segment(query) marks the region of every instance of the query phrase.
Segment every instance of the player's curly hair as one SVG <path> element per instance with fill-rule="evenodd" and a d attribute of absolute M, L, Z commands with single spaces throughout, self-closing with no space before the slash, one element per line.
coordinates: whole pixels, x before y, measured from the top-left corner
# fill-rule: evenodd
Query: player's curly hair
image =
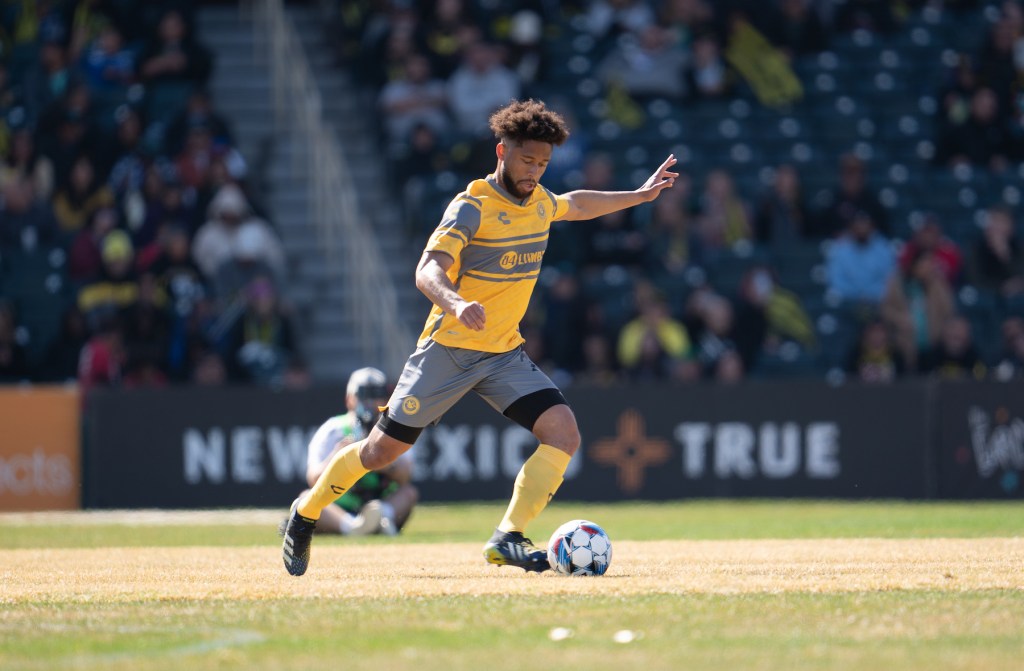
<path fill-rule="evenodd" d="M 494 112 L 489 119 L 490 128 L 499 140 L 513 142 L 517 144 L 531 140 L 548 143 L 559 146 L 565 142 L 569 135 L 567 124 L 561 115 L 547 108 L 543 102 L 532 99 L 516 100 Z"/>

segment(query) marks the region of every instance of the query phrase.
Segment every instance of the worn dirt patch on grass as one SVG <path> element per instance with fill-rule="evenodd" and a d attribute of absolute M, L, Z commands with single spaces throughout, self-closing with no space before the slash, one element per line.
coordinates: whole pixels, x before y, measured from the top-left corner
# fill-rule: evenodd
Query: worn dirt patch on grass
<path fill-rule="evenodd" d="M 311 568 L 305 577 L 295 578 L 285 574 L 278 547 L 206 547 L 0 550 L 0 603 L 87 601 L 114 602 L 147 599 L 230 599 L 432 597 L 459 595 L 515 595 L 572 594 L 633 595 L 649 593 L 702 593 L 717 594 L 899 590 L 1024 589 L 1024 538 L 992 538 L 986 539 L 674 541 L 618 542 L 608 575 L 595 579 L 567 579 L 547 573 L 538 575 L 483 564 L 479 544 L 411 544 L 347 546 L 327 543 L 314 544 Z"/>

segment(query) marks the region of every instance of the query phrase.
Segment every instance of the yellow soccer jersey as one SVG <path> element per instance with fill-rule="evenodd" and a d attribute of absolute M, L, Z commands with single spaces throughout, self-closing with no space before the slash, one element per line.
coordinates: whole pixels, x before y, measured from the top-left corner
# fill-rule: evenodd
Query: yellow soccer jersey
<path fill-rule="evenodd" d="M 421 347 L 430 339 L 447 346 L 497 353 L 510 351 L 524 342 L 519 327 L 538 277 L 547 243 L 551 221 L 565 215 L 569 206 L 567 199 L 555 195 L 539 184 L 525 201 L 514 199 L 491 174 L 486 179 L 474 181 L 450 202 L 439 225 L 427 243 L 426 250 L 449 254 L 455 261 L 446 274 L 465 301 L 478 301 L 485 308 L 486 324 L 483 330 L 475 331 L 466 327 L 453 315 L 446 314 L 435 305 L 431 311 L 418 343 Z"/>

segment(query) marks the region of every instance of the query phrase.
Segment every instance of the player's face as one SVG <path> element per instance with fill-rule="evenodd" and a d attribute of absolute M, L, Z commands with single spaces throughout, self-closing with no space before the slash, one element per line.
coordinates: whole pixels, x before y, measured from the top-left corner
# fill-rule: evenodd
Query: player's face
<path fill-rule="evenodd" d="M 529 139 L 521 144 L 501 142 L 498 146 L 498 156 L 501 162 L 499 169 L 499 176 L 506 190 L 515 197 L 521 199 L 527 198 L 536 187 L 550 160 L 552 152 L 552 144 Z"/>

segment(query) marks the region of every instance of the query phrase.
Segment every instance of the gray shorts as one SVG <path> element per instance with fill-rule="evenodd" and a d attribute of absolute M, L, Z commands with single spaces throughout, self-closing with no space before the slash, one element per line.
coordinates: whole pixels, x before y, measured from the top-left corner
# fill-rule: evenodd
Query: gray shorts
<path fill-rule="evenodd" d="M 406 427 L 421 429 L 438 421 L 459 399 L 471 390 L 502 414 L 516 401 L 531 394 L 548 390 L 564 402 L 556 387 L 544 372 L 532 362 L 521 347 L 505 353 L 492 353 L 466 349 L 447 347 L 431 340 L 423 347 L 416 350 L 409 358 L 388 404 L 388 418 Z M 554 404 L 551 395 L 543 394 L 549 407 Z"/>

